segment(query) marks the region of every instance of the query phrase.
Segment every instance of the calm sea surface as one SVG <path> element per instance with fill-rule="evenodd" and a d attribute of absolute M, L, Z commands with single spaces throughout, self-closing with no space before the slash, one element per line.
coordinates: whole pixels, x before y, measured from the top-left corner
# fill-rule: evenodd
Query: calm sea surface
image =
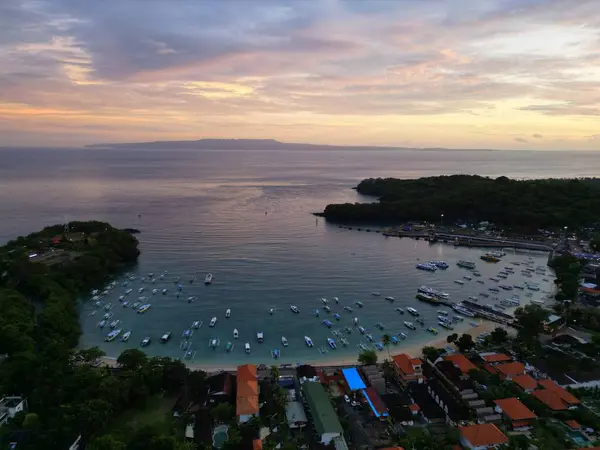
<path fill-rule="evenodd" d="M 373 233 L 342 230 L 310 215 L 333 202 L 370 201 L 350 189 L 365 177 L 417 177 L 441 174 L 467 173 L 522 178 L 595 176 L 600 165 L 600 153 L 451 151 L 304 151 L 285 151 L 77 150 L 30 150 L 0 149 L 0 242 L 67 220 L 103 220 L 119 227 L 139 227 L 141 257 L 133 275 L 157 274 L 155 284 L 132 281 L 132 299 L 145 295 L 152 306 L 144 315 L 122 307 L 116 299 L 127 289 L 119 284 L 105 300 L 116 305 L 112 310 L 122 329 L 133 331 L 129 343 L 103 341 L 109 330 L 96 327 L 104 311 L 90 315 L 95 309 L 93 302 L 82 299 L 83 345 L 99 345 L 111 356 L 117 356 L 124 348 L 137 347 L 144 336 L 153 338 L 147 353 L 181 357 L 181 334 L 196 319 L 205 323 L 191 338 L 195 362 L 227 367 L 241 361 L 270 362 L 273 347 L 282 350 L 282 363 L 346 357 L 356 353 L 361 337 L 356 330 L 346 336 L 351 345 L 323 354 L 304 345 L 303 336 L 310 335 L 316 347 L 325 346 L 334 329 L 344 330 L 356 315 L 376 339 L 382 334 L 374 326 L 380 321 L 389 333 L 405 332 L 410 337 L 398 345 L 410 345 L 431 339 L 431 335 L 420 328 L 415 333 L 405 328 L 402 322 L 411 318 L 397 314 L 393 308 L 411 306 L 418 308 L 428 325 L 436 326 L 436 308 L 416 301 L 413 296 L 421 283 L 449 292 L 456 301 L 486 291 L 494 282 L 488 279 L 508 264 L 488 265 L 478 259 L 484 250 L 455 249 L 446 245 L 430 245 L 421 241 L 388 239 Z M 318 298 L 339 296 L 340 304 L 329 301 L 333 312 L 339 312 L 342 320 L 329 330 L 321 323 L 326 314 L 314 318 L 311 310 L 322 307 Z M 467 273 L 455 266 L 458 259 L 476 260 L 486 286 L 468 280 L 463 287 L 453 282 Z M 452 267 L 432 274 L 414 269 L 417 260 L 445 259 Z M 524 261 L 531 256 L 539 264 L 545 264 L 545 254 L 520 253 L 506 256 L 505 261 Z M 552 285 L 538 277 L 543 289 L 533 295 L 541 299 Z M 164 346 L 158 340 L 165 331 L 172 331 L 174 338 Z M 205 287 L 202 282 L 207 271 L 214 273 L 214 284 Z M 209 338 L 219 338 L 220 346 L 215 350 L 208 348 Z M 176 298 L 176 276 L 181 278 L 182 294 Z M 168 295 L 151 295 L 153 289 L 168 289 Z M 250 342 L 253 353 L 244 355 L 243 343 Z M 265 333 L 265 343 L 256 343 L 256 332 Z M 236 343 L 232 353 L 224 352 L 227 341 Z M 213 316 L 219 317 L 217 326 L 209 329 L 208 323 Z M 508 278 L 510 284 L 523 281 L 519 274 Z M 292 314 L 288 306 L 296 304 L 302 314 Z M 287 336 L 289 347 L 281 348 L 281 336 Z M 239 329 L 240 339 L 233 341 L 232 329 Z M 397 298 L 394 305 L 384 300 L 385 295 Z M 360 310 L 353 304 L 359 299 L 366 305 Z M 224 317 L 227 307 L 233 311 L 230 320 Z M 355 309 L 351 314 L 342 309 L 345 305 Z M 372 291 L 381 291 L 381 297 L 371 296 Z M 190 304 L 187 299 L 190 295 L 198 298 Z M 500 299 L 512 295 L 500 292 Z M 157 276 L 168 270 L 163 280 Z M 277 311 L 270 317 L 269 307 Z"/>

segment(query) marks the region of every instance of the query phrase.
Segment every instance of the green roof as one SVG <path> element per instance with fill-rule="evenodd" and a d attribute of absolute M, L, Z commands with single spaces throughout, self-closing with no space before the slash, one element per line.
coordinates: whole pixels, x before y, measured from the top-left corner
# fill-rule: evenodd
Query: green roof
<path fill-rule="evenodd" d="M 337 415 L 331 403 L 327 393 L 320 383 L 314 382 L 305 382 L 302 386 L 303 392 L 307 400 L 316 429 L 319 434 L 330 433 L 338 433 L 343 434 L 343 429 L 340 423 Z"/>

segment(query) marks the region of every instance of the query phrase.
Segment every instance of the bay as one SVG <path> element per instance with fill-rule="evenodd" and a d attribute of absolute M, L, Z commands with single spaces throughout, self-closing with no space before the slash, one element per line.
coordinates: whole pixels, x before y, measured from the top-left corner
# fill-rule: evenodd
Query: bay
<path fill-rule="evenodd" d="M 521 178 L 595 176 L 594 168 L 600 166 L 600 155 L 588 152 L 412 151 L 240 151 L 52 149 L 1 149 L 0 160 L 0 242 L 67 220 L 104 220 L 118 227 L 138 227 L 141 254 L 135 275 L 168 272 L 168 276 L 145 288 L 152 306 L 143 316 L 119 305 L 112 309 L 124 328 L 133 330 L 129 343 L 103 341 L 107 331 L 96 327 L 99 317 L 89 315 L 94 309 L 93 302 L 82 301 L 82 345 L 100 345 L 111 356 L 116 356 L 126 347 L 136 347 L 145 335 L 154 340 L 147 353 L 182 357 L 179 335 L 195 320 L 205 321 L 192 340 L 196 356 L 194 362 L 226 367 L 244 361 L 269 363 L 274 346 L 282 350 L 282 362 L 336 359 L 357 353 L 358 334 L 355 330 L 348 338 L 351 346 L 322 355 L 304 345 L 303 336 L 308 334 L 319 348 L 332 333 L 310 312 L 320 306 L 319 297 L 340 297 L 340 305 L 329 304 L 343 319 L 333 327 L 343 329 L 355 315 L 377 339 L 381 334 L 373 326 L 381 321 L 389 332 L 406 332 L 410 338 L 398 345 L 412 345 L 432 339 L 423 329 L 412 333 L 401 324 L 406 318 L 393 309 L 412 305 L 420 310 L 428 326 L 435 325 L 436 308 L 415 301 L 416 287 L 426 284 L 449 292 L 458 301 L 487 289 L 500 267 L 479 262 L 483 250 L 456 249 L 446 245 L 430 245 L 422 241 L 387 239 L 377 234 L 343 230 L 311 215 L 333 202 L 373 201 L 350 189 L 365 177 L 417 177 L 442 174 L 466 173 Z M 468 281 L 463 287 L 453 282 L 466 274 L 454 265 L 458 259 L 476 260 L 487 286 Z M 431 274 L 415 270 L 416 262 L 439 258 L 450 262 L 451 268 Z M 505 261 L 525 261 L 531 256 L 537 265 L 546 263 L 544 254 L 521 253 L 507 256 Z M 235 327 L 241 335 L 230 355 L 223 350 Z M 158 342 L 164 331 L 173 331 L 174 339 L 164 346 Z M 174 277 L 180 277 L 183 290 L 180 298 L 175 297 Z M 209 338 L 218 337 L 222 343 L 217 350 L 208 349 Z M 205 287 L 202 282 L 206 272 L 214 273 L 214 284 Z M 152 288 L 170 289 L 167 296 L 148 294 Z M 551 282 L 541 282 L 538 298 L 551 288 Z M 263 330 L 266 342 L 258 345 L 254 334 Z M 118 288 L 107 301 L 115 302 L 125 288 Z M 215 329 L 206 327 L 211 317 L 219 317 Z M 244 341 L 252 345 L 251 355 L 243 354 Z M 289 348 L 281 349 L 281 335 L 287 336 Z M 294 304 L 302 313 L 293 315 L 288 307 Z M 232 308 L 232 318 L 224 319 L 225 308 Z M 382 299 L 388 295 L 396 297 L 394 305 Z M 353 314 L 341 310 L 346 305 L 356 308 Z M 366 306 L 359 310 L 353 302 L 362 301 Z M 277 309 L 273 317 L 267 313 L 270 307 Z M 189 295 L 198 299 L 190 304 L 186 300 Z M 381 297 L 372 297 L 372 291 L 381 291 Z M 143 284 L 134 282 L 134 291 Z"/>

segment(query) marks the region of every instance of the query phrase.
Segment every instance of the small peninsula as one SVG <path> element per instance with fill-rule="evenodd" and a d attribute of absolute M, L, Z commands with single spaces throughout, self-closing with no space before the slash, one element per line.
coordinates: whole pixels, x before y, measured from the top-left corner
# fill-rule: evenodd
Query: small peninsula
<path fill-rule="evenodd" d="M 523 230 L 570 228 L 578 228 L 588 226 L 600 221 L 600 179 L 553 179 L 515 180 L 504 177 L 492 178 L 473 175 L 454 175 L 409 179 L 364 179 L 355 189 L 361 194 L 379 198 L 377 203 L 329 204 L 321 215 L 330 221 L 340 223 L 363 223 L 392 225 L 412 220 L 438 223 L 442 220 L 449 223 L 460 221 L 488 221 L 506 227 Z"/>
<path fill-rule="evenodd" d="M 82 435 L 85 440 L 99 430 L 98 416 L 108 418 L 118 412 L 114 403 L 116 397 L 106 391 L 104 377 L 99 371 L 93 372 L 91 365 L 97 358 L 96 349 L 80 350 L 76 349 L 81 333 L 79 318 L 78 299 L 104 283 L 110 276 L 118 274 L 127 265 L 135 263 L 139 255 L 138 242 L 134 236 L 102 222 L 90 221 L 51 226 L 40 231 L 11 241 L 0 248 L 0 353 L 2 360 L 0 367 L 0 389 L 4 395 L 19 395 L 27 398 L 29 412 L 2 429 L 7 436 L 24 428 L 28 429 L 25 438 L 20 438 L 19 449 L 45 449 L 69 448 L 78 435 Z"/>

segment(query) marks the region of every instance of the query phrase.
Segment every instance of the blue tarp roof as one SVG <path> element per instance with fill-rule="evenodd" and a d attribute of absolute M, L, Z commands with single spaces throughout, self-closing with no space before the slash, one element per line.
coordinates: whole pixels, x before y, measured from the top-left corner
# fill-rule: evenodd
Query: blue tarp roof
<path fill-rule="evenodd" d="M 361 390 L 366 388 L 365 384 L 358 372 L 356 368 L 348 368 L 342 370 L 343 375 L 351 391 Z"/>

